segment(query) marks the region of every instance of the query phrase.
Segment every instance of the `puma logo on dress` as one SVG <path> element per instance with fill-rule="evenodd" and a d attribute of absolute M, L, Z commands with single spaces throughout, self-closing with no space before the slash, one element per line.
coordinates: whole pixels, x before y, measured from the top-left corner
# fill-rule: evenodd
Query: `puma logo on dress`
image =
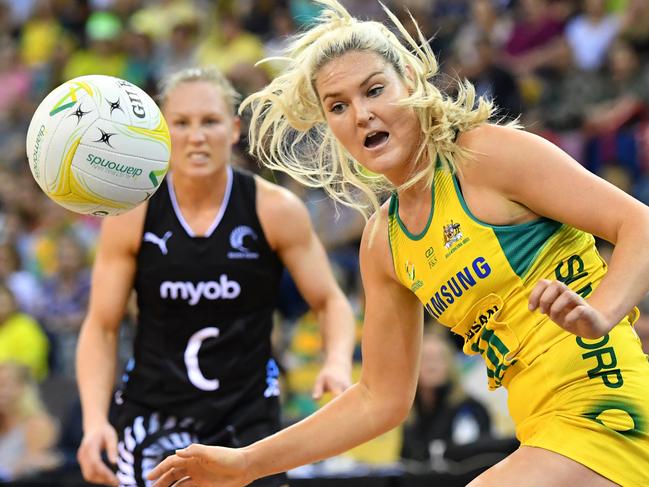
<path fill-rule="evenodd" d="M 144 237 L 144 241 L 152 243 L 158 246 L 160 250 L 163 255 L 167 255 L 168 251 L 167 246 L 167 241 L 172 235 L 172 231 L 167 231 L 162 238 L 159 237 L 151 232 L 145 232 Z"/>

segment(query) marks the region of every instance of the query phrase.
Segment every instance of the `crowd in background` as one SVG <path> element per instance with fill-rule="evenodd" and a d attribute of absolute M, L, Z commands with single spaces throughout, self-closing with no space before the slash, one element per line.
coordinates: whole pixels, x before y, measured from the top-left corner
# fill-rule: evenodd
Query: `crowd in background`
<path fill-rule="evenodd" d="M 26 475 L 38 469 L 72 465 L 80 434 L 78 403 L 74 381 L 74 356 L 78 332 L 87 307 L 90 282 L 89 270 L 100 220 L 70 213 L 43 196 L 26 165 L 25 136 L 32 113 L 44 95 L 67 79 L 88 74 L 106 74 L 126 79 L 155 95 L 160 79 L 180 69 L 196 65 L 217 65 L 244 96 L 265 85 L 281 68 L 281 59 L 255 66 L 264 57 L 281 56 L 287 37 L 317 17 L 318 6 L 307 0 L 0 0 L 0 480 Z M 452 94 L 459 78 L 471 79 L 480 94 L 496 100 L 502 118 L 519 118 L 522 125 L 559 145 L 590 170 L 649 204 L 649 0 L 382 0 L 409 27 L 409 12 L 417 21 L 440 61 L 440 75 L 433 81 Z M 485 372 L 477 358 L 458 357 L 456 344 L 443 333 L 436 332 L 425 342 L 420 386 L 412 418 L 391 443 L 354 457 L 372 463 L 391 462 L 401 457 L 434 468 L 448 466 L 451 447 L 512 436 L 503 393 L 484 393 Z M 281 317 L 278 321 L 277 353 L 285 371 L 284 398 L 287 424 L 318 408 L 306 393 L 318 351 L 317 335 L 300 297 L 287 279 L 283 284 Z M 280 175 L 263 174 L 286 185 L 306 202 L 318 233 L 361 320 L 363 314 L 356 253 L 364 219 L 350 209 L 335 206 L 319 191 L 301 187 Z M 360 18 L 387 19 L 377 0 L 342 0 L 352 14 Z M 120 351 L 123 365 L 129 357 L 135 310 L 127 316 Z M 236 163 L 258 173 L 258 165 L 246 154 L 244 136 L 236 152 Z M 636 327 L 649 352 L 649 320 L 643 317 Z M 16 437 L 16 430 L 29 432 L 36 428 L 42 435 Z M 29 455 L 12 456 L 17 442 Z M 510 447 L 489 442 L 498 451 Z M 610 247 L 601 247 L 605 258 Z"/>

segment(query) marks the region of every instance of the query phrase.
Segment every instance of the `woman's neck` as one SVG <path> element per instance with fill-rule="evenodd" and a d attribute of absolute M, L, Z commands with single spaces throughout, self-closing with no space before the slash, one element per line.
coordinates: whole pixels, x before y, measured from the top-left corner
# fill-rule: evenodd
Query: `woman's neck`
<path fill-rule="evenodd" d="M 186 211 L 198 211 L 209 208 L 219 206 L 227 184 L 228 174 L 227 166 L 223 170 L 206 177 L 187 177 L 180 174 L 173 174 L 171 181 L 179 206 Z"/>

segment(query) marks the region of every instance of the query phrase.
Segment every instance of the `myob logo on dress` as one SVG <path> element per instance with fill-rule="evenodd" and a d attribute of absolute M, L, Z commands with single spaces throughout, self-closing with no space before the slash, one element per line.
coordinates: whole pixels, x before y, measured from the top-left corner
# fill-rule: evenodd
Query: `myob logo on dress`
<path fill-rule="evenodd" d="M 241 287 L 238 282 L 231 280 L 225 274 L 221 274 L 219 281 L 200 281 L 196 283 L 188 281 L 165 281 L 160 284 L 160 297 L 163 299 L 179 300 L 188 301 L 189 305 L 194 306 L 203 298 L 208 300 L 229 299 L 235 299 L 241 294 Z"/>

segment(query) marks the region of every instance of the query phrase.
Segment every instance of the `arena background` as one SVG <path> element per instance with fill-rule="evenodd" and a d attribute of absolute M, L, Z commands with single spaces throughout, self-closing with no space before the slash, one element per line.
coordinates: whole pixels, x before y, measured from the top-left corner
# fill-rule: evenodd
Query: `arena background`
<path fill-rule="evenodd" d="M 15 298 L 16 308 L 0 297 L 0 363 L 17 361 L 28 365 L 49 418 L 53 445 L 35 468 L 16 479 L 3 457 L 12 419 L 21 415 L 22 398 L 15 397 L 16 384 L 0 373 L 0 479 L 19 485 L 83 485 L 75 455 L 81 437 L 80 410 L 74 375 L 74 349 L 88 301 L 89 273 L 100 220 L 70 213 L 45 198 L 31 177 L 25 153 L 25 135 L 33 110 L 48 91 L 67 79 L 86 74 L 106 74 L 126 79 L 155 95 L 158 81 L 171 72 L 194 65 L 218 65 L 244 96 L 266 84 L 281 68 L 275 63 L 254 67 L 257 60 L 280 53 L 288 35 L 309 24 L 318 13 L 318 6 L 305 0 L 0 0 L 0 288 L 7 288 Z M 383 2 L 409 26 L 407 8 L 418 21 L 441 63 L 441 73 L 434 82 L 452 94 L 457 77 L 469 77 L 481 94 L 497 101 L 503 118 L 517 118 L 528 129 L 556 143 L 589 169 L 649 204 L 649 0 L 412 0 Z M 451 341 L 451 352 L 440 355 L 460 395 L 484 404 L 490 419 L 487 435 L 476 433 L 476 425 L 455 417 L 452 446 L 441 440 L 426 441 L 424 456 L 405 453 L 403 426 L 344 455 L 290 472 L 294 486 L 337 485 L 343 486 L 462 485 L 516 447 L 504 391 L 488 393 L 481 359 L 461 356 L 456 342 Z M 310 398 L 310 388 L 318 367 L 319 335 L 313 318 L 288 279 L 283 283 L 281 312 L 277 317 L 275 349 L 283 370 L 282 388 L 285 424 L 296 421 L 320 407 Z M 261 173 L 287 186 L 304 200 L 359 319 L 359 338 L 363 311 L 356 254 L 363 221 L 358 213 L 332 204 L 320 191 L 303 189 L 281 175 Z M 356 17 L 386 20 L 377 0 L 342 0 Z M 134 327 L 132 312 L 124 318 L 120 348 L 120 368 L 128 362 Z M 259 173 L 259 167 L 246 153 L 242 139 L 233 162 Z M 643 317 L 637 326 L 648 351 L 649 325 Z M 20 322 L 22 333 L 8 333 L 8 323 Z M 406 427 L 419 427 L 416 411 Z M 600 250 L 607 259 L 610 245 L 601 243 Z M 361 361 L 357 351 L 355 374 Z"/>

